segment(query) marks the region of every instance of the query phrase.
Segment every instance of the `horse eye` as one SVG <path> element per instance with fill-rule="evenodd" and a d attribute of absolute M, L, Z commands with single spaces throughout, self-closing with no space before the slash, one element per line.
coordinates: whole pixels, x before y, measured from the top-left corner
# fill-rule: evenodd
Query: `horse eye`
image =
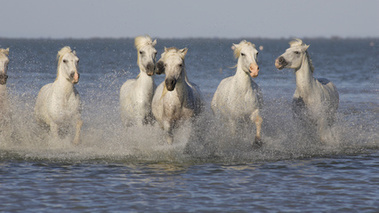
<path fill-rule="evenodd" d="M 178 65 L 181 67 L 184 65 L 182 63 Z"/>
<path fill-rule="evenodd" d="M 293 52 L 296 54 L 300 54 L 300 52 L 298 51 Z"/>
<path fill-rule="evenodd" d="M 241 53 L 241 56 L 245 56 L 245 54 L 243 53 Z"/>
<path fill-rule="evenodd" d="M 143 51 L 138 52 L 142 55 L 143 53 Z"/>
<path fill-rule="evenodd" d="M 69 62 L 65 59 L 62 61 L 65 63 Z"/>

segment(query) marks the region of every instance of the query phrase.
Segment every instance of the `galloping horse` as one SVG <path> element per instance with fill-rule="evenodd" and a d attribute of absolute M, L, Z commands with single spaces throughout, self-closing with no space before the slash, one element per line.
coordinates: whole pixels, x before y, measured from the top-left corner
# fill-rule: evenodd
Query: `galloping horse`
<path fill-rule="evenodd" d="M 290 47 L 280 56 L 276 59 L 275 64 L 276 68 L 280 69 L 287 68 L 294 69 L 296 77 L 296 89 L 293 98 L 293 107 L 294 117 L 303 121 L 307 126 L 311 125 L 312 126 L 316 125 L 318 133 L 320 136 L 322 141 L 326 142 L 328 135 L 331 134 L 329 126 L 333 124 L 336 112 L 338 108 L 339 100 L 339 94 L 334 84 L 326 79 L 317 79 L 313 77 L 314 67 L 307 51 L 309 45 L 304 44 L 301 39 L 297 39 L 290 42 Z"/>
<path fill-rule="evenodd" d="M 261 136 L 261 125 L 263 121 L 260 115 L 260 110 L 262 106 L 262 97 L 261 92 L 257 84 L 251 79 L 258 76 L 259 70 L 257 63 L 258 52 L 253 44 L 244 40 L 237 44 L 233 44 L 232 48 L 235 56 L 238 60 L 236 74 L 221 81 L 213 97 L 211 104 L 212 109 L 215 115 L 229 122 L 232 133 L 235 134 L 240 124 L 247 121 L 255 123 L 256 127 L 256 136 L 253 145 L 258 147 L 262 145 Z"/>
<path fill-rule="evenodd" d="M 138 56 L 137 63 L 140 69 L 140 72 L 137 79 L 130 79 L 125 82 L 122 86 L 120 90 L 120 100 L 121 116 L 123 123 L 127 126 L 137 125 L 141 126 L 144 124 L 150 123 L 153 119 L 151 108 L 151 104 L 154 92 L 156 86 L 153 77 L 154 73 L 156 64 L 156 56 L 157 52 L 154 47 L 158 41 L 154 40 L 153 42 L 149 36 L 140 36 L 135 38 L 135 47 L 136 47 Z"/>
<path fill-rule="evenodd" d="M 153 114 L 160 125 L 166 131 L 166 139 L 169 144 L 173 144 L 173 135 L 172 131 L 178 121 L 187 120 L 197 115 L 201 112 L 203 105 L 202 97 L 199 90 L 196 85 L 189 82 L 187 77 L 184 60 L 188 50 L 188 48 L 180 49 L 174 48 L 165 48 L 157 65 L 157 73 L 166 73 L 165 79 L 166 80 L 159 85 L 154 95 L 152 103 L 152 110 Z"/>
<path fill-rule="evenodd" d="M 50 127 L 51 134 L 57 139 L 59 136 L 59 130 L 66 128 L 71 124 L 76 127 L 73 142 L 76 146 L 80 141 L 80 134 L 82 125 L 81 114 L 81 103 L 79 94 L 74 86 L 79 80 L 78 65 L 79 59 L 76 55 L 76 51 L 72 51 L 70 47 L 66 46 L 59 51 L 57 56 L 58 62 L 57 73 L 57 77 L 55 81 L 42 87 L 37 98 L 35 108 L 35 115 L 39 123 L 44 124 Z"/>

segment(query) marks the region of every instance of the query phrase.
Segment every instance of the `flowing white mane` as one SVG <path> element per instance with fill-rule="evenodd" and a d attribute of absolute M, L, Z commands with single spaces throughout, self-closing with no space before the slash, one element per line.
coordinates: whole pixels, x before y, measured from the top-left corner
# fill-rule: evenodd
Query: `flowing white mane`
<path fill-rule="evenodd" d="M 241 51 L 243 47 L 244 46 L 249 45 L 253 47 L 254 48 L 256 48 L 255 45 L 250 42 L 248 42 L 245 40 L 242 41 L 238 44 L 234 44 L 233 47 L 235 47 L 234 50 L 234 57 L 237 58 L 240 56 Z"/>
<path fill-rule="evenodd" d="M 289 42 L 290 46 L 290 48 L 295 47 L 301 47 L 305 48 L 305 52 L 308 59 L 309 65 L 312 72 L 314 71 L 314 67 L 311 59 L 307 51 L 307 48 L 310 46 L 308 45 L 304 44 L 302 40 L 297 38 L 297 39 L 294 40 Z"/>
<path fill-rule="evenodd" d="M 139 50 L 144 46 L 150 45 L 154 47 L 156 44 L 157 43 L 156 40 L 152 41 L 151 37 L 147 35 L 145 36 L 139 36 L 135 38 L 135 46 L 137 50 Z"/>

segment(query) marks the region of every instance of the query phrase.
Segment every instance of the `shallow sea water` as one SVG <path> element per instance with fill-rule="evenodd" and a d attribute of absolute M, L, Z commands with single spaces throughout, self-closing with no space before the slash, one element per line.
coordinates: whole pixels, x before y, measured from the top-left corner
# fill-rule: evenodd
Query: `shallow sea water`
<path fill-rule="evenodd" d="M 0 39 L 0 47 L 10 47 L 9 81 L 7 85 L 12 105 L 13 123 L 14 132 L 10 138 L 0 137 L 0 212 L 70 212 L 119 211 L 142 212 L 364 212 L 379 212 L 379 143 L 378 130 L 379 96 L 379 39 L 304 39 L 304 43 L 311 44 L 309 51 L 315 67 L 315 76 L 327 78 L 337 86 L 340 94 L 340 104 L 336 123 L 332 128 L 335 138 L 326 144 L 322 144 L 304 129 L 299 129 L 292 119 L 291 101 L 295 86 L 295 77 L 291 70 L 277 71 L 274 66 L 274 60 L 288 48 L 288 39 L 247 39 L 264 48 L 259 55 L 260 76 L 255 80 L 260 86 L 264 95 L 263 124 L 263 138 L 265 145 L 260 149 L 253 149 L 250 145 L 255 131 L 251 131 L 252 126 L 247 125 L 238 137 L 231 136 L 223 125 L 215 121 L 209 108 L 209 103 L 220 81 L 234 73 L 233 67 L 236 62 L 230 47 L 241 40 L 213 39 L 158 39 L 157 49 L 160 56 L 164 46 L 189 47 L 186 62 L 189 79 L 200 87 L 207 103 L 205 112 L 191 125 L 186 123 L 175 132 L 175 143 L 171 146 L 165 144 L 163 133 L 157 126 L 124 129 L 119 118 L 118 98 L 120 86 L 128 79 L 138 75 L 137 58 L 132 39 L 52 40 L 32 40 Z M 56 73 L 56 52 L 66 44 L 76 49 L 79 58 L 81 78 L 77 88 L 82 98 L 84 119 L 82 142 L 79 146 L 72 146 L 67 139 L 54 140 L 39 130 L 33 116 L 33 108 L 39 89 L 45 84 L 54 81 Z M 163 76 L 156 76 L 156 84 L 162 82 Z"/>

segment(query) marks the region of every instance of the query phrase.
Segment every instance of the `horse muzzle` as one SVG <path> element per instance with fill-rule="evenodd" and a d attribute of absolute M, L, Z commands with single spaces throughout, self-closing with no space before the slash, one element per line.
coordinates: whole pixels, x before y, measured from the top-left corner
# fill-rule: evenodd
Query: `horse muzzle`
<path fill-rule="evenodd" d="M 155 70 L 155 66 L 154 63 L 148 63 L 146 67 L 146 73 L 149 77 L 150 76 L 154 75 Z"/>
<path fill-rule="evenodd" d="M 157 62 L 155 73 L 159 75 L 165 72 L 165 69 L 163 61 L 158 61 L 158 64 Z"/>
<path fill-rule="evenodd" d="M 249 67 L 249 73 L 252 78 L 256 78 L 259 74 L 259 66 L 257 64 L 253 63 L 251 63 Z"/>
<path fill-rule="evenodd" d="M 278 57 L 275 61 L 275 67 L 278 69 L 282 69 L 288 65 L 288 62 L 283 58 L 285 57 L 282 56 Z"/>
<path fill-rule="evenodd" d="M 4 74 L 0 74 L 0 85 L 5 85 L 7 81 L 8 77 L 8 75 Z"/>
<path fill-rule="evenodd" d="M 171 78 L 167 78 L 165 81 L 165 84 L 168 91 L 172 91 L 175 89 L 176 81 L 177 83 L 176 79 Z"/>
<path fill-rule="evenodd" d="M 80 74 L 78 72 L 74 72 L 70 74 L 71 80 L 72 78 L 72 83 L 75 84 L 77 84 L 79 82 Z"/>

